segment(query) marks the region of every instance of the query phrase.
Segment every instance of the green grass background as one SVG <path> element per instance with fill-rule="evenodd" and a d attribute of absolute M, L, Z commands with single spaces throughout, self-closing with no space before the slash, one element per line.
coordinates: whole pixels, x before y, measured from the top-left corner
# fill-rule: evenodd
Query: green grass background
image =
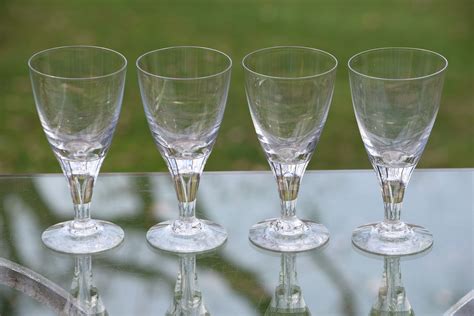
<path fill-rule="evenodd" d="M 419 167 L 473 167 L 473 23 L 474 1 L 453 0 L 433 1 L 426 0 L 294 1 L 139 1 L 135 0 L 27 1 L 0 0 L 0 173 L 59 172 L 59 167 L 41 129 L 34 105 L 28 76 L 27 59 L 36 51 L 61 45 L 82 44 L 105 46 L 122 52 L 129 60 L 126 88 L 122 111 L 112 145 L 101 171 L 111 172 L 146 171 L 164 171 L 165 165 L 154 145 L 146 123 L 139 95 L 135 67 L 136 57 L 149 50 L 174 45 L 197 45 L 215 48 L 228 53 L 234 60 L 232 80 L 225 117 L 214 149 L 205 170 L 243 170 L 268 169 L 252 125 L 245 98 L 241 60 L 246 53 L 259 48 L 278 45 L 303 45 L 327 50 L 335 55 L 339 61 L 335 93 L 326 126 L 309 168 L 314 169 L 370 168 L 353 115 L 346 66 L 348 58 L 359 51 L 382 46 L 405 46 L 427 48 L 443 54 L 450 61 L 440 111 Z"/>

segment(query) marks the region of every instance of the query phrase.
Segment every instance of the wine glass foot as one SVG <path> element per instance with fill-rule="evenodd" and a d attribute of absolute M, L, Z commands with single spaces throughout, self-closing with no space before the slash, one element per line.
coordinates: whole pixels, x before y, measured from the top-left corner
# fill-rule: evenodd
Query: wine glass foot
<path fill-rule="evenodd" d="M 249 232 L 249 238 L 252 243 L 261 248 L 272 251 L 281 252 L 301 252 L 315 249 L 325 245 L 329 240 L 329 230 L 324 226 L 315 222 L 307 220 L 297 220 L 299 227 L 292 226 L 289 230 L 288 227 L 283 228 L 286 223 L 281 219 L 270 219 L 258 223 L 252 226 Z"/>
<path fill-rule="evenodd" d="M 402 233 L 392 233 L 388 234 L 380 229 L 383 223 L 373 223 L 357 227 L 352 234 L 352 241 L 355 246 L 363 251 L 380 255 L 390 255 L 397 256 L 410 255 L 422 252 L 432 246 L 433 242 L 433 235 L 425 228 L 411 224 L 402 224 L 407 227 Z"/>
<path fill-rule="evenodd" d="M 154 247 L 166 251 L 176 253 L 197 253 L 206 252 L 215 249 L 224 244 L 227 239 L 227 231 L 220 225 L 207 220 L 194 219 L 190 225 L 179 220 L 162 222 L 155 225 L 149 229 L 146 235 L 146 240 Z"/>
<path fill-rule="evenodd" d="M 42 233 L 42 241 L 47 247 L 58 252 L 70 254 L 90 254 L 102 252 L 116 247 L 124 240 L 124 232 L 121 227 L 110 222 L 98 220 L 89 220 L 86 228 L 82 231 L 73 228 L 73 221 L 62 222 L 49 227 Z"/>

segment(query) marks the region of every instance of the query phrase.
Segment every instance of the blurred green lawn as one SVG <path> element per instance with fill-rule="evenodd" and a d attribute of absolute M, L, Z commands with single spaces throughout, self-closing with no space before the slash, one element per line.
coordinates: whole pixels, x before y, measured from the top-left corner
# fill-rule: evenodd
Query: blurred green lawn
<path fill-rule="evenodd" d="M 135 60 L 141 53 L 158 48 L 175 45 L 197 45 L 215 48 L 228 53 L 234 60 L 232 80 L 224 121 L 213 152 L 205 170 L 239 170 L 268 169 L 250 120 L 243 85 L 243 73 L 240 62 L 246 53 L 259 48 L 278 45 L 299 45 L 319 48 L 333 53 L 340 61 L 334 97 L 326 126 L 309 168 L 314 169 L 370 168 L 356 125 L 351 104 L 346 62 L 351 55 L 366 49 L 385 46 L 405 46 L 427 48 L 443 54 L 450 61 L 440 111 L 428 145 L 419 167 L 473 167 L 473 22 L 474 2 L 470 0 L 444 1 L 417 0 L 407 1 L 368 0 L 358 1 L 135 1 L 116 0 L 90 1 L 0 1 L 0 173 L 59 172 L 59 167 L 41 129 L 34 105 L 28 75 L 27 60 L 33 52 L 56 46 L 76 44 L 88 44 L 108 47 L 122 52 L 129 60 L 127 83 L 121 116 L 111 148 L 101 171 L 164 171 L 165 166 L 154 145 L 145 120 L 136 79 Z"/>

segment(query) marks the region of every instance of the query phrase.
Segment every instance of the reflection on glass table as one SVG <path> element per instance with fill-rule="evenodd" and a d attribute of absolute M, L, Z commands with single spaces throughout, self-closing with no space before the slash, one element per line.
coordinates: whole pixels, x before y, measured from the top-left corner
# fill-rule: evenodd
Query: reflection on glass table
<path fill-rule="evenodd" d="M 302 290 L 299 285 L 297 277 L 296 261 L 297 253 L 281 253 L 281 266 L 279 276 L 279 283 L 275 290 L 270 304 L 265 312 L 265 316 L 298 315 L 303 316 L 311 314 L 304 300 Z"/>
<path fill-rule="evenodd" d="M 74 273 L 70 291 L 72 296 L 80 305 L 87 315 L 102 316 L 108 315 L 106 309 L 101 300 L 98 290 L 94 285 L 92 269 L 92 257 L 89 255 L 81 255 L 74 257 Z M 71 305 L 69 301 L 65 309 L 65 314 L 71 315 L 70 308 Z"/>
<path fill-rule="evenodd" d="M 402 259 L 418 260 L 417 259 L 428 254 L 430 250 L 430 247 L 423 252 L 415 255 L 399 256 L 375 255 L 362 251 L 359 252 L 369 257 L 374 257 L 377 259 L 383 259 L 383 268 L 384 268 L 377 297 L 369 313 L 370 316 L 387 316 L 391 315 L 404 316 L 413 316 L 415 313 L 408 299 L 407 293 L 402 280 L 402 271 L 400 263 Z"/>
<path fill-rule="evenodd" d="M 158 252 L 148 245 L 145 238 L 146 230 L 155 223 L 175 218 L 175 193 L 168 174 L 104 174 L 96 183 L 95 202 L 96 217 L 114 222 L 124 228 L 126 236 L 122 245 L 108 252 L 93 256 L 90 270 L 93 274 L 93 292 L 98 290 L 102 304 L 110 316 L 149 315 L 165 315 L 175 298 L 177 274 L 181 269 L 177 255 Z M 300 215 L 306 219 L 323 221 L 332 233 L 332 239 L 323 251 L 298 254 L 296 260 L 299 285 L 308 311 L 313 315 L 369 315 L 379 292 L 382 266 L 381 261 L 361 255 L 351 244 L 351 230 L 359 223 L 377 220 L 381 209 L 374 171 L 308 172 L 299 197 Z M 196 208 L 199 217 L 220 223 L 228 229 L 229 238 L 226 244 L 216 251 L 197 258 L 195 271 L 199 278 L 199 289 L 207 311 L 212 315 L 264 315 L 271 305 L 282 269 L 280 253 L 272 255 L 256 249 L 248 240 L 248 228 L 260 219 L 270 217 L 279 205 L 272 174 L 267 172 L 205 173 Z M 435 238 L 431 252 L 414 260 L 402 260 L 403 283 L 416 316 L 441 315 L 468 293 L 474 284 L 473 267 L 473 170 L 419 170 L 414 172 L 410 189 L 405 198 L 405 218 L 429 228 Z M 25 176 L 0 176 L 0 257 L 29 269 L 49 280 L 63 296 L 60 306 L 45 305 L 5 283 L 0 284 L 0 314 L 12 316 L 34 315 L 38 316 L 55 315 L 65 307 L 70 292 L 76 258 L 48 250 L 41 242 L 41 232 L 50 225 L 69 218 L 70 198 L 60 174 Z"/>
<path fill-rule="evenodd" d="M 198 281 L 198 276 L 196 272 L 196 254 L 179 254 L 179 269 L 175 286 L 172 304 L 166 313 L 167 316 L 179 316 L 183 315 L 202 316 L 206 316 L 210 315 L 206 308 L 202 297 L 202 293 L 199 288 Z"/>
<path fill-rule="evenodd" d="M 380 315 L 390 315 L 390 313 L 395 313 L 400 316 L 404 315 L 408 316 L 415 315 L 410 304 L 402 282 L 400 263 L 400 256 L 394 256 L 396 257 L 384 256 L 384 271 L 381 286 L 379 289 L 377 299 L 372 308 L 370 314 L 371 316 Z"/>

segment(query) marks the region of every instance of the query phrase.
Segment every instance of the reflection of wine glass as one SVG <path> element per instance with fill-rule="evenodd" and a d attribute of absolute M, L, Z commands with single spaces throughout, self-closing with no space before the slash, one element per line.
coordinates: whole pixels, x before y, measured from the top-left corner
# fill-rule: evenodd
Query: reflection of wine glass
<path fill-rule="evenodd" d="M 206 316 L 210 315 L 205 306 L 203 301 L 202 294 L 199 288 L 196 270 L 196 254 L 181 254 L 179 257 L 179 271 L 177 277 L 172 304 L 166 313 L 167 316 Z"/>
<path fill-rule="evenodd" d="M 352 241 L 357 247 L 373 253 L 391 255 L 400 255 L 417 253 L 431 246 L 433 238 L 430 232 L 424 228 L 416 225 L 406 224 L 399 219 L 405 190 L 412 173 L 421 156 L 433 126 L 439 106 L 443 84 L 444 74 L 447 68 L 447 61 L 443 56 L 427 50 L 407 48 L 382 48 L 359 53 L 349 60 L 349 74 L 354 110 L 361 135 L 370 160 L 380 181 L 385 209 L 385 218 L 383 222 L 365 225 L 353 230 Z"/>
<path fill-rule="evenodd" d="M 35 101 L 40 120 L 49 142 L 68 180 L 74 206 L 75 214 L 74 220 L 57 224 L 48 228 L 42 235 L 42 240 L 48 247 L 60 252 L 80 254 L 99 252 L 115 247 L 123 240 L 124 234 L 120 227 L 108 222 L 91 219 L 89 209 L 94 185 L 101 165 L 110 146 L 121 107 L 127 62 L 124 56 L 114 51 L 104 48 L 88 46 L 69 46 L 55 48 L 39 52 L 32 56 L 28 62 Z"/>
<path fill-rule="evenodd" d="M 400 263 L 401 259 L 404 258 L 417 259 L 428 254 L 432 247 L 429 247 L 420 252 L 415 255 L 396 256 L 380 255 L 374 255 L 370 252 L 364 250 L 360 251 L 361 254 L 372 258 L 383 258 L 384 262 L 384 269 L 381 284 L 379 288 L 377 298 L 373 305 L 369 314 L 371 316 L 388 316 L 392 315 L 403 316 L 411 316 L 415 314 L 408 300 L 404 285 L 403 284 Z"/>
<path fill-rule="evenodd" d="M 279 284 L 276 288 L 270 304 L 265 313 L 265 316 L 301 315 L 299 316 L 311 315 L 311 314 L 304 300 L 301 289 L 298 283 L 296 267 L 296 253 L 281 253 L 281 267 L 279 279 Z"/>
<path fill-rule="evenodd" d="M 199 252 L 215 248 L 224 243 L 227 237 L 226 231 L 220 226 L 209 221 L 197 219 L 195 215 L 196 198 L 200 177 L 217 135 L 223 117 L 230 80 L 232 62 L 228 56 L 216 50 L 199 47 L 172 47 L 149 52 L 138 58 L 137 63 L 139 83 L 146 115 L 155 143 L 166 162 L 173 178 L 179 204 L 179 219 L 160 223 L 152 227 L 147 234 L 147 239 L 154 247 L 173 252 Z"/>
<path fill-rule="evenodd" d="M 247 98 L 252 118 L 257 134 L 277 181 L 281 204 L 281 217 L 277 219 L 269 219 L 255 225 L 250 229 L 249 238 L 255 244 L 268 250 L 292 252 L 313 249 L 326 243 L 329 238 L 329 232 L 324 226 L 311 221 L 302 221 L 296 217 L 296 203 L 302 176 L 319 140 L 327 115 L 331 101 L 337 64 L 336 58 L 328 53 L 316 49 L 301 47 L 274 47 L 256 51 L 247 55 L 243 60 Z"/>
<path fill-rule="evenodd" d="M 402 282 L 402 278 L 400 266 L 400 256 L 384 256 L 384 270 L 381 285 L 378 292 L 377 300 L 373 305 L 369 315 L 372 316 L 388 316 L 392 315 L 401 316 L 410 316 L 415 315 L 413 310 L 409 302 Z"/>
<path fill-rule="evenodd" d="M 70 301 L 70 303 L 65 305 L 64 312 L 65 315 L 76 315 L 73 311 L 79 306 L 83 313 L 77 314 L 78 315 L 85 315 L 104 316 L 108 315 L 100 297 L 97 289 L 94 284 L 92 270 L 92 260 L 90 255 L 83 255 L 74 257 L 75 262 L 74 273 L 71 288 L 71 297 L 74 299 Z M 70 310 L 72 306 L 73 310 Z"/>

